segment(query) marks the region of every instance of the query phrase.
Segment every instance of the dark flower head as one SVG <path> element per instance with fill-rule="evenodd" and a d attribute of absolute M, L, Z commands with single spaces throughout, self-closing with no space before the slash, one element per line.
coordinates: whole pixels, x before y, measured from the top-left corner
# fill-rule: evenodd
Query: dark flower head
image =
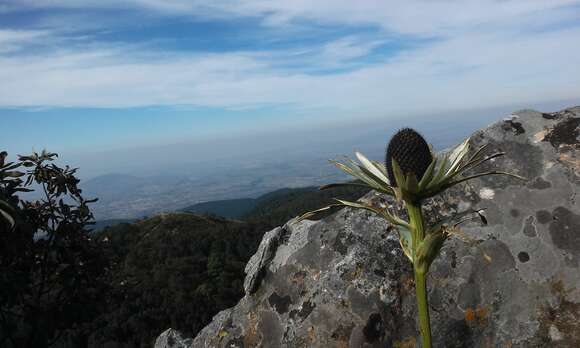
<path fill-rule="evenodd" d="M 402 170 L 404 174 L 413 173 L 420 181 L 424 174 L 433 160 L 432 154 L 428 145 L 424 138 L 414 130 L 410 128 L 404 128 L 397 132 L 391 139 L 388 145 L 386 153 L 386 166 L 388 177 L 392 186 L 397 188 L 397 185 L 393 171 L 392 164 L 392 159 L 395 159 Z"/>

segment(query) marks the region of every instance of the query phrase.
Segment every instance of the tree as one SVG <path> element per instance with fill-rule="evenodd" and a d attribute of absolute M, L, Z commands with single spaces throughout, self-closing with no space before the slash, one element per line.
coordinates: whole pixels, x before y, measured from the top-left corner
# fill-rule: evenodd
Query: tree
<path fill-rule="evenodd" d="M 77 186 L 80 180 L 75 177 L 76 170 L 68 166 L 61 168 L 53 163 L 58 154 L 44 152 L 20 157 L 17 162 L 6 162 L 7 152 L 0 153 L 0 206 L 1 211 L 0 232 L 0 347 L 47 347 L 59 342 L 68 342 L 74 345 L 82 345 L 88 334 L 89 328 L 85 326 L 96 312 L 105 269 L 101 249 L 91 238 L 86 227 L 94 222 L 88 205 L 96 201 L 83 198 L 81 190 Z M 33 191 L 35 187 L 41 198 L 30 200 L 21 200 L 18 194 Z"/>

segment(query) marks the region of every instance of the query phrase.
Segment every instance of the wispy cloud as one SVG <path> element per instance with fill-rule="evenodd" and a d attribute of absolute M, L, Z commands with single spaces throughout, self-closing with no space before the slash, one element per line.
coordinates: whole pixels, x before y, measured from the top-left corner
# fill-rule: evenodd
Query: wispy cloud
<path fill-rule="evenodd" d="M 0 54 L 4 54 L 12 52 L 17 51 L 24 48 L 39 42 L 39 41 L 51 36 L 51 32 L 44 30 L 14 30 L 8 29 L 8 30 L 0 28 Z"/>
<path fill-rule="evenodd" d="M 413 0 L 406 1 L 390 0 L 368 0 L 355 2 L 348 0 L 321 0 L 313 2 L 305 0 L 285 1 L 255 0 L 216 0 L 212 1 L 190 0 L 90 0 L 83 1 L 70 0 L 8 0 L 3 8 L 15 10 L 23 8 L 44 8 L 101 9 L 112 8 L 153 10 L 170 15 L 185 15 L 209 18 L 242 16 L 260 18 L 269 25 L 282 25 L 293 21 L 312 20 L 317 22 L 330 24 L 375 25 L 400 33 L 423 34 L 432 35 L 496 24 L 504 24 L 522 17 L 540 15 L 546 15 L 546 11 L 551 11 L 568 6 L 579 6 L 578 0 L 510 0 L 506 1 L 488 0 L 469 0 L 463 1 L 447 0 L 435 1 Z"/>
<path fill-rule="evenodd" d="M 64 1 L 19 0 L 7 3 L 2 10 L 15 12 L 46 7 L 76 9 L 83 8 L 106 9 L 122 8 L 147 13 L 151 16 L 175 16 L 209 20 L 248 18 L 257 22 L 266 37 L 275 27 L 277 36 L 288 26 L 325 26 L 342 30 L 340 34 L 321 43 L 310 43 L 303 33 L 291 47 L 249 47 L 216 53 L 199 50 L 161 50 L 145 41 L 129 44 L 120 40 L 108 42 L 82 31 L 64 34 L 56 28 L 4 29 L 0 31 L 0 106 L 21 107 L 128 107 L 158 105 L 171 106 L 189 105 L 234 108 L 275 105 L 314 110 L 323 109 L 346 115 L 375 114 L 468 108 L 580 97 L 577 65 L 580 31 L 579 1 L 559 0 L 494 1 L 490 0 L 468 1 L 278 1 L 248 0 L 230 1 L 140 0 L 114 1 Z M 43 42 L 52 42 L 41 52 L 21 50 Z M 388 48 L 393 41 L 400 43 L 397 49 Z M 420 42 L 412 46 L 405 42 Z"/>

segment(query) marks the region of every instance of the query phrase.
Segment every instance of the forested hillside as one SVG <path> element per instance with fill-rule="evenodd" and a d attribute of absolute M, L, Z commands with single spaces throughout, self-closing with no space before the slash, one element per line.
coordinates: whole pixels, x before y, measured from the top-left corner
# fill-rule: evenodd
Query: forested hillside
<path fill-rule="evenodd" d="M 188 213 L 162 214 L 133 224 L 122 224 L 108 228 L 96 236 L 106 247 L 106 254 L 112 265 L 109 294 L 103 313 L 95 320 L 95 331 L 90 340 L 92 346 L 103 346 L 114 342 L 122 345 L 150 347 L 156 334 L 165 327 L 171 326 L 192 334 L 198 331 L 220 310 L 234 304 L 242 295 L 243 271 L 246 263 L 260 241 L 263 229 L 259 225 Z"/>

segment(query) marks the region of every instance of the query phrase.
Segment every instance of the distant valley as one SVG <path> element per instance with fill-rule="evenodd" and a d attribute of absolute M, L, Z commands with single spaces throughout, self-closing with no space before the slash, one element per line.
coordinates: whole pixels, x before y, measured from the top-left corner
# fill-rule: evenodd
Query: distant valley
<path fill-rule="evenodd" d="M 365 190 L 352 189 L 338 190 L 333 190 L 326 192 L 319 192 L 318 186 L 311 186 L 300 188 L 286 188 L 267 193 L 256 198 L 244 198 L 212 201 L 200 203 L 178 209 L 175 210 L 181 212 L 193 213 L 201 215 L 214 215 L 229 219 L 255 220 L 258 216 L 261 218 L 268 215 L 279 214 L 276 210 L 285 210 L 290 206 L 293 212 L 299 206 L 310 206 L 304 201 L 311 200 L 327 199 L 333 194 L 349 194 L 353 193 L 355 197 L 365 192 Z M 140 219 L 131 219 L 110 219 L 98 220 L 95 224 L 91 226 L 92 230 L 97 231 L 123 223 L 133 223 Z M 300 204 L 293 204 L 295 201 L 300 201 Z"/>
<path fill-rule="evenodd" d="M 217 174 L 198 177 L 194 176 L 162 176 L 142 177 L 119 174 L 104 175 L 84 182 L 81 186 L 86 197 L 98 197 L 99 201 L 92 206 L 97 221 L 115 219 L 132 219 L 167 211 L 176 211 L 198 204 L 223 200 L 238 199 L 252 199 L 269 192 L 282 188 L 298 188 L 345 180 L 346 176 L 321 158 L 311 162 L 296 164 L 292 166 L 284 163 L 269 163 L 261 165 L 231 168 L 224 170 L 216 170 Z"/>
<path fill-rule="evenodd" d="M 279 137 L 272 135 L 258 139 L 248 139 L 221 143 L 221 155 L 210 156 L 200 147 L 181 145 L 147 152 L 148 157 L 140 161 L 142 167 L 139 171 L 135 168 L 129 173 L 106 174 L 83 180 L 80 185 L 86 197 L 98 197 L 99 201 L 91 206 L 97 221 L 116 219 L 136 219 L 162 212 L 180 211 L 187 207 L 195 206 L 200 209 L 222 208 L 226 201 L 239 199 L 232 211 L 251 208 L 260 195 L 284 188 L 299 188 L 317 186 L 328 183 L 347 180 L 347 176 L 327 161 L 345 154 L 352 157 L 354 151 L 362 151 L 371 159 L 382 160 L 384 155 L 384 143 L 391 132 L 404 126 L 411 126 L 423 131 L 436 149 L 442 149 L 456 143 L 476 129 L 499 117 L 497 110 L 470 118 L 461 115 L 436 117 L 427 122 L 416 123 L 412 120 L 394 121 L 387 125 L 374 128 L 367 124 L 346 129 L 329 129 L 325 132 L 311 131 L 284 137 L 285 144 L 281 144 Z M 86 169 L 109 159 L 103 157 L 85 167 L 81 166 L 81 172 Z M 244 152 L 244 146 L 252 140 L 255 144 Z M 177 159 L 170 163 L 169 154 Z M 141 155 L 132 154 L 133 161 Z"/>

